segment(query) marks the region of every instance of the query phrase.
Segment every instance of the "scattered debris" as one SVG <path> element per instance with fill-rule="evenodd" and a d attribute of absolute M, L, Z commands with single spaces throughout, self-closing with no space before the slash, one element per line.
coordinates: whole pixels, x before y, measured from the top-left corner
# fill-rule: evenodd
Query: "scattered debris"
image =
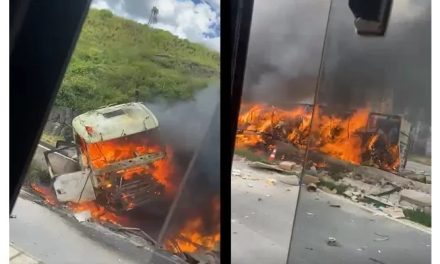
<path fill-rule="evenodd" d="M 328 203 L 330 207 L 339 208 L 342 206 L 339 204 L 333 203 L 329 201 Z"/>
<path fill-rule="evenodd" d="M 239 176 L 237 177 L 241 176 L 241 171 L 237 169 L 233 169 L 232 172 L 232 176 Z"/>
<path fill-rule="evenodd" d="M 309 247 L 305 247 L 305 249 L 312 251 L 315 250 L 313 248 Z"/>
<path fill-rule="evenodd" d="M 294 162 L 290 161 L 283 161 L 278 164 L 279 168 L 281 168 L 283 170 L 289 171 L 293 171 L 297 166 L 298 165 Z"/>
<path fill-rule="evenodd" d="M 74 217 L 80 222 L 84 222 L 90 220 L 92 216 L 91 217 L 91 212 L 88 210 L 80 212 L 74 214 Z"/>
<path fill-rule="evenodd" d="M 299 178 L 297 176 L 293 175 L 280 175 L 279 177 L 279 181 L 285 184 L 291 185 L 294 186 L 298 186 L 299 184 Z"/>
<path fill-rule="evenodd" d="M 359 248 L 358 247 L 357 251 L 365 251 L 367 247 L 368 246 L 363 246 Z"/>
<path fill-rule="evenodd" d="M 366 200 L 367 201 L 372 202 L 377 205 L 383 206 L 394 207 L 394 204 L 390 203 L 388 200 L 383 198 L 370 195 L 364 195 L 364 197 Z"/>
<path fill-rule="evenodd" d="M 327 193 L 333 194 L 337 194 L 337 190 L 335 189 L 331 189 L 326 186 L 322 187 L 322 190 Z"/>
<path fill-rule="evenodd" d="M 307 185 L 307 191 L 311 192 L 315 192 L 317 189 L 317 188 L 316 184 L 312 183 L 311 183 Z"/>
<path fill-rule="evenodd" d="M 262 201 L 262 198 L 258 198 L 258 201 Z"/>
<path fill-rule="evenodd" d="M 374 241 L 385 241 L 389 240 L 389 236 L 378 233 L 375 232 L 374 234 L 378 236 L 379 236 L 379 238 L 375 238 Z"/>
<path fill-rule="evenodd" d="M 16 215 L 9 215 L 11 216 L 8 218 L 13 219 L 17 218 Z"/>
<path fill-rule="evenodd" d="M 235 223 L 237 221 L 235 219 L 231 219 L 231 223 Z"/>
<path fill-rule="evenodd" d="M 405 218 L 405 216 L 402 209 L 397 207 L 388 207 L 390 208 L 385 208 L 384 207 L 383 212 L 392 217 L 396 219 Z"/>
<path fill-rule="evenodd" d="M 382 185 L 380 189 L 374 192 L 370 193 L 371 194 L 375 196 L 382 196 L 389 195 L 393 193 L 401 190 L 401 188 L 390 183 L 385 183 L 385 186 Z"/>
<path fill-rule="evenodd" d="M 291 191 L 291 189 L 290 188 L 286 188 L 286 191 Z"/>
<path fill-rule="evenodd" d="M 383 252 L 379 249 L 378 252 L 380 254 Z"/>
<path fill-rule="evenodd" d="M 236 230 L 235 232 L 234 230 L 233 234 L 237 234 Z"/>
<path fill-rule="evenodd" d="M 264 195 L 267 197 L 271 197 L 271 195 L 269 194 Z"/>
<path fill-rule="evenodd" d="M 275 179 L 271 178 L 267 179 L 267 181 L 269 184 L 276 185 L 277 181 Z"/>
<path fill-rule="evenodd" d="M 383 264 L 387 264 L 385 262 L 378 260 L 374 258 L 370 257 L 369 259 L 374 262 L 376 263 Z"/>
<path fill-rule="evenodd" d="M 244 218 L 249 218 L 249 216 L 247 215 L 245 215 Z"/>
<path fill-rule="evenodd" d="M 320 182 L 319 177 L 310 175 L 308 175 L 307 174 L 303 176 L 302 181 L 303 184 L 307 185 L 312 184 L 310 183 L 316 184 Z"/>
<path fill-rule="evenodd" d="M 431 207 L 431 195 L 426 193 L 421 192 L 414 190 L 409 190 L 405 189 L 407 190 L 402 190 L 400 193 L 400 201 L 406 201 L 410 203 L 414 204 L 423 208 L 426 207 Z"/>
<path fill-rule="evenodd" d="M 254 186 L 253 185 L 249 183 L 248 186 L 248 187 L 253 188 Z"/>
<path fill-rule="evenodd" d="M 309 216 L 313 216 L 314 214 L 310 212 L 306 212 L 307 215 Z"/>
<path fill-rule="evenodd" d="M 340 245 L 337 241 L 336 238 L 332 237 L 329 237 L 327 241 L 327 245 L 330 246 L 336 247 L 340 247 Z"/>
<path fill-rule="evenodd" d="M 250 167 L 258 169 L 263 169 L 275 171 L 280 172 L 284 174 L 296 174 L 296 172 L 282 169 L 278 165 L 274 165 L 266 163 L 260 162 L 252 162 L 248 164 Z"/>

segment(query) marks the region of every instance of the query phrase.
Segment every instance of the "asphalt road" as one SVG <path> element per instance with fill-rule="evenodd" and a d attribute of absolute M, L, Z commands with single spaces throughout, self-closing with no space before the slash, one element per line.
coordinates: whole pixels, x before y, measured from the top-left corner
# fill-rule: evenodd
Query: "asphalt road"
<path fill-rule="evenodd" d="M 117 234 L 103 228 L 87 226 L 78 222 L 74 219 L 61 215 L 43 206 L 26 199 L 19 197 L 16 203 L 12 214 L 17 218 L 10 218 L 10 242 L 17 246 L 24 251 L 47 264 L 80 264 L 84 263 L 99 264 L 116 264 L 125 263 L 129 264 L 140 263 L 174 263 L 173 261 L 159 254 L 153 254 L 154 250 L 147 250 L 136 246 Z"/>
<path fill-rule="evenodd" d="M 375 264 L 427 264 L 431 262 L 431 235 L 427 233 L 380 215 L 376 215 L 340 197 L 321 192 L 313 194 L 302 190 L 295 221 L 294 241 L 291 246 L 292 250 L 288 263 L 301 264 L 352 264 L 356 263 Z M 235 160 L 234 168 L 240 169 L 242 177 L 232 175 L 232 263 L 237 264 L 257 263 L 278 264 L 286 264 L 299 187 L 288 186 L 278 181 L 275 185 L 268 183 L 267 179 L 277 179 L 277 174 L 254 170 L 248 167 L 245 162 Z M 326 242 L 329 237 L 335 237 L 340 247 L 328 246 Z M 341 208 L 330 207 L 328 201 L 341 205 Z M 389 240 L 381 241 L 384 237 L 378 235 L 387 235 Z"/>
<path fill-rule="evenodd" d="M 350 264 L 354 263 L 365 264 L 383 263 L 390 264 L 431 264 L 431 234 L 400 223 L 381 215 L 376 215 L 356 205 L 346 201 L 342 198 L 326 193 L 312 193 L 302 190 L 300 196 L 301 196 L 296 215 L 291 255 L 288 262 L 293 264 Z M 335 237 L 338 243 L 339 247 L 328 246 L 326 242 L 329 237 Z M 340 208 L 329 207 L 328 202 L 341 205 Z"/>
<path fill-rule="evenodd" d="M 241 173 L 246 179 L 236 176 L 232 176 L 231 183 L 231 191 L 232 197 L 231 214 L 232 218 L 231 227 L 232 231 L 231 254 L 233 264 L 249 264 L 260 263 L 271 264 L 286 263 L 296 201 L 298 193 L 298 187 L 291 187 L 277 181 L 275 185 L 267 181 L 269 179 L 276 179 L 276 175 L 254 170 L 250 168 L 242 162 L 234 161 L 234 168 L 240 169 Z"/>

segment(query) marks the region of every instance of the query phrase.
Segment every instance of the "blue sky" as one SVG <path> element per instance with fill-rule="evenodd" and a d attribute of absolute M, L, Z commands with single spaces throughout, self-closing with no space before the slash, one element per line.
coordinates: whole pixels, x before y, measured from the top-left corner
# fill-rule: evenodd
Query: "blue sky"
<path fill-rule="evenodd" d="M 152 7 L 155 6 L 159 9 L 158 23 L 151 26 L 166 30 L 179 37 L 193 42 L 200 43 L 211 49 L 218 51 L 220 50 L 220 0 L 92 0 L 92 8 L 106 9 L 110 10 L 116 15 L 124 17 L 145 24 L 147 23 L 149 14 Z"/>

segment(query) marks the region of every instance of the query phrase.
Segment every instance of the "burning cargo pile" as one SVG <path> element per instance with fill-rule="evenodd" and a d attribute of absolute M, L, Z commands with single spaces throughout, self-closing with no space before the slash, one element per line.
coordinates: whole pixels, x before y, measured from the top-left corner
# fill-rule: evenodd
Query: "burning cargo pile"
<path fill-rule="evenodd" d="M 312 123 L 313 106 L 307 105 L 299 105 L 290 110 L 286 110 L 261 104 L 243 104 L 238 123 L 238 132 L 236 138 L 236 148 L 250 148 L 268 152 L 279 142 L 287 142 L 295 147 L 297 156 L 303 155 L 309 141 L 309 147 L 310 151 L 319 153 L 357 165 L 368 165 L 392 172 L 397 172 L 405 165 L 410 127 L 403 119 L 398 116 L 385 115 L 371 112 L 366 108 L 344 113 L 331 111 L 330 109 L 321 106 L 315 107 Z"/>

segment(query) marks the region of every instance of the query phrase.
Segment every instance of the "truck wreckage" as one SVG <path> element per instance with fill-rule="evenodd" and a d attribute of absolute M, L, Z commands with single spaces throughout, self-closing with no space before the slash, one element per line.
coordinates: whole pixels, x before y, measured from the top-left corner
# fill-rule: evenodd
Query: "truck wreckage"
<path fill-rule="evenodd" d="M 411 132 L 411 124 L 399 115 L 390 115 L 372 112 L 368 109 L 359 109 L 352 111 L 335 111 L 323 106 L 315 107 L 315 113 L 312 120 L 313 105 L 304 104 L 297 105 L 289 110 L 261 104 L 244 104 L 238 123 L 238 130 L 236 140 L 236 148 L 251 148 L 268 152 L 274 149 L 277 142 L 284 142 L 293 146 L 297 150 L 290 153 L 294 159 L 303 157 L 309 141 L 309 149 L 313 152 L 318 153 L 354 164 L 374 166 L 390 172 L 397 173 L 405 168 L 407 157 L 411 142 L 410 136 Z"/>
<path fill-rule="evenodd" d="M 114 212 L 128 211 L 136 207 L 160 198 L 166 187 L 166 181 L 155 173 L 156 162 L 167 158 L 164 147 L 160 145 L 160 140 L 158 132 L 159 126 L 158 120 L 150 110 L 140 103 L 128 103 L 94 110 L 80 115 L 73 119 L 72 124 L 75 142 L 57 142 L 57 147 L 44 153 L 56 197 L 59 202 L 78 202 L 95 201 Z"/>
<path fill-rule="evenodd" d="M 130 226 L 138 222 L 135 218 L 132 224 L 125 216 L 127 211 L 146 206 L 169 199 L 175 187 L 170 179 L 173 166 L 168 147 L 162 144 L 159 129 L 159 122 L 151 110 L 141 103 L 128 103 L 117 105 L 107 106 L 78 115 L 72 120 L 73 142 L 58 141 L 54 149 L 44 151 L 44 159 L 51 179 L 49 187 L 31 183 L 32 188 L 45 199 L 45 204 L 60 205 L 73 211 L 76 219 L 81 222 L 88 217 L 116 232 L 127 232 L 142 239 L 160 249 L 173 254 L 186 263 L 218 263 L 219 227 L 211 233 L 204 232 L 204 223 L 200 215 L 192 215 L 178 223 L 182 226 L 166 236 L 161 244 L 140 228 Z M 213 198 L 212 206 L 213 214 L 218 215 L 220 202 Z"/>

